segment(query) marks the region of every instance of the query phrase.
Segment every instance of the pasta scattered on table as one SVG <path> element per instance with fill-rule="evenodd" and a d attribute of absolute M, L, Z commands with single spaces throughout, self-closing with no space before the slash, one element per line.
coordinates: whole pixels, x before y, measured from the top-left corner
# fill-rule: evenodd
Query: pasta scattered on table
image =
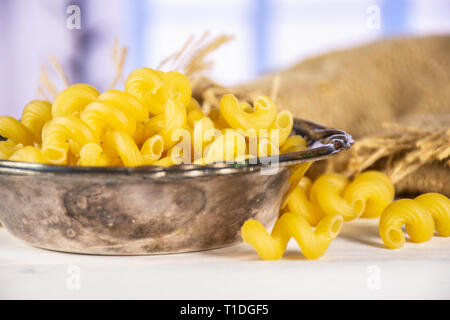
<path fill-rule="evenodd" d="M 288 200 L 287 205 L 290 211 L 297 212 L 306 218 L 309 223 L 313 226 L 317 225 L 321 218 L 327 215 L 334 214 L 341 214 L 346 222 L 359 217 L 370 218 L 374 218 L 379 217 L 385 208 L 393 201 L 395 194 L 394 186 L 388 176 L 383 173 L 375 171 L 368 171 L 358 175 L 352 182 L 343 175 L 335 173 L 325 174 L 321 176 L 314 182 L 305 177 L 299 183 Z"/>
<path fill-rule="evenodd" d="M 334 173 L 324 174 L 313 182 L 304 175 L 310 164 L 303 163 L 296 166 L 290 178 L 291 186 L 285 202 L 281 208 L 281 213 L 270 235 L 258 221 L 250 220 L 245 223 L 241 230 L 243 240 L 255 248 L 260 257 L 266 260 L 272 260 L 281 258 L 291 237 L 294 237 L 299 245 L 304 256 L 309 259 L 316 259 L 323 255 L 329 246 L 332 240 L 336 238 L 344 221 L 352 220 L 359 217 L 374 218 L 380 216 L 383 210 L 393 201 L 395 193 L 393 183 L 385 174 L 375 171 L 368 171 L 361 174 L 351 181 L 341 174 Z M 294 136 L 289 139 L 299 139 Z"/>
<path fill-rule="evenodd" d="M 294 119 L 288 110 L 279 111 L 271 97 L 259 96 L 251 104 L 227 93 L 220 100 L 219 107 L 206 112 L 192 95 L 191 85 L 185 75 L 174 71 L 165 72 L 148 68 L 141 68 L 131 72 L 125 82 L 124 90 L 109 90 L 102 93 L 88 84 L 74 84 L 61 91 L 52 102 L 33 100 L 24 107 L 20 121 L 8 116 L 0 116 L 0 136 L 7 140 L 0 142 L 0 160 L 43 163 L 58 165 L 99 166 L 169 166 L 185 163 L 205 165 L 217 162 L 237 162 L 304 150 L 308 142 L 300 135 L 293 135 Z M 393 202 L 395 194 L 394 186 L 388 176 L 378 171 L 367 171 L 350 180 L 343 175 L 336 173 L 323 174 L 314 182 L 303 176 L 312 163 L 300 163 L 293 167 L 286 196 L 271 234 L 256 220 L 246 221 L 242 227 L 242 239 L 253 246 L 262 259 L 273 260 L 281 258 L 290 239 L 295 238 L 305 258 L 316 259 L 322 256 L 339 233 L 344 222 L 360 218 L 380 218 L 379 233 L 386 246 L 392 249 L 402 247 L 405 241 L 402 225 L 414 243 L 428 241 L 436 232 L 443 237 L 450 237 L 450 200 L 443 195 L 432 193 L 422 195 L 414 199 L 404 199 Z"/>

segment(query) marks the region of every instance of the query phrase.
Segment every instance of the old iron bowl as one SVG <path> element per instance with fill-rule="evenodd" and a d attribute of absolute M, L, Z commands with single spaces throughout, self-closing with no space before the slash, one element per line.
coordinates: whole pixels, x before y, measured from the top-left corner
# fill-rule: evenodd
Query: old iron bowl
<path fill-rule="evenodd" d="M 331 156 L 349 148 L 353 142 L 351 136 L 341 130 L 331 129 L 305 120 L 295 119 L 294 132 L 307 138 L 308 146 L 306 150 L 279 155 L 278 169 L 267 174 L 268 161 L 261 159 L 255 164 L 215 164 L 206 166 L 180 165 L 167 168 L 149 166 L 132 168 L 126 167 L 85 167 L 63 166 L 7 161 L 0 161 L 0 221 L 8 231 L 18 238 L 33 246 L 58 251 L 89 254 L 120 255 L 135 255 L 186 252 L 225 247 L 241 241 L 240 228 L 247 219 L 253 218 L 268 226 L 277 217 L 280 205 L 289 187 L 289 177 L 295 164 L 311 162 Z"/>

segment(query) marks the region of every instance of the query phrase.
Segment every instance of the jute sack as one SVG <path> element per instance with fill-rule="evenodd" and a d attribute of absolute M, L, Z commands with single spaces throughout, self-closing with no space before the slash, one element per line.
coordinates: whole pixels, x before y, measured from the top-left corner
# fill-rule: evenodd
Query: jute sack
<path fill-rule="evenodd" d="M 288 69 L 268 74 L 243 85 L 227 88 L 201 77 L 194 81 L 194 95 L 201 100 L 206 107 L 217 107 L 220 97 L 225 93 L 234 93 L 242 99 L 251 100 L 259 94 L 272 95 L 280 108 L 290 110 L 294 116 L 348 131 L 356 139 L 352 150 L 332 159 L 316 163 L 309 173 L 313 177 L 325 171 L 339 171 L 351 177 L 364 170 L 377 169 L 385 172 L 394 180 L 398 192 L 404 194 L 414 194 L 428 192 L 440 192 L 450 197 L 450 36 L 428 36 L 430 37 L 389 39 L 351 49 L 333 52 L 303 61 Z"/>

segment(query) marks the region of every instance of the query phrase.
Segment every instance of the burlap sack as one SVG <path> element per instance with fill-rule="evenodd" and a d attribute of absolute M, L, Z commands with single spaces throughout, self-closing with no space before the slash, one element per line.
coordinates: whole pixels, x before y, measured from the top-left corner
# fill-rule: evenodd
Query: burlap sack
<path fill-rule="evenodd" d="M 297 117 L 314 121 L 328 126 L 343 129 L 352 134 L 356 141 L 352 150 L 336 158 L 315 164 L 309 174 L 314 176 L 327 170 L 335 170 L 352 176 L 363 170 L 374 168 L 386 172 L 394 180 L 398 193 L 413 194 L 435 191 L 450 196 L 450 36 L 432 36 L 431 37 L 390 39 L 347 50 L 333 52 L 306 60 L 288 69 L 263 76 L 249 83 L 231 88 L 225 88 L 203 78 L 194 81 L 194 94 L 208 106 L 217 106 L 220 96 L 228 91 L 249 100 L 259 94 L 274 95 L 280 108 L 288 109 Z"/>

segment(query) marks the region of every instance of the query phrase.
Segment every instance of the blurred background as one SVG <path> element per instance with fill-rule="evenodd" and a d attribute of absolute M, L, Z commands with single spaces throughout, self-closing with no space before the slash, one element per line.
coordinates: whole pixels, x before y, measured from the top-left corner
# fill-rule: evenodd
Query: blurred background
<path fill-rule="evenodd" d="M 208 29 L 212 35 L 235 34 L 235 39 L 210 56 L 215 62 L 213 69 L 208 75 L 218 82 L 227 85 L 237 84 L 251 79 L 262 73 L 289 66 L 304 58 L 331 50 L 362 44 L 381 38 L 402 35 L 418 35 L 450 32 L 450 1 L 446 0 L 275 0 L 111 0 L 0 0 L 0 114 L 19 117 L 23 106 L 30 100 L 40 97 L 37 88 L 42 66 L 50 70 L 49 57 L 54 56 L 60 61 L 68 75 L 70 82 L 87 82 L 104 91 L 115 74 L 111 54 L 115 36 L 129 49 L 124 70 L 125 74 L 136 68 L 144 66 L 155 67 L 166 57 L 180 48 L 191 35 L 199 36 Z M 55 74 L 50 74 L 50 78 L 57 78 Z"/>

